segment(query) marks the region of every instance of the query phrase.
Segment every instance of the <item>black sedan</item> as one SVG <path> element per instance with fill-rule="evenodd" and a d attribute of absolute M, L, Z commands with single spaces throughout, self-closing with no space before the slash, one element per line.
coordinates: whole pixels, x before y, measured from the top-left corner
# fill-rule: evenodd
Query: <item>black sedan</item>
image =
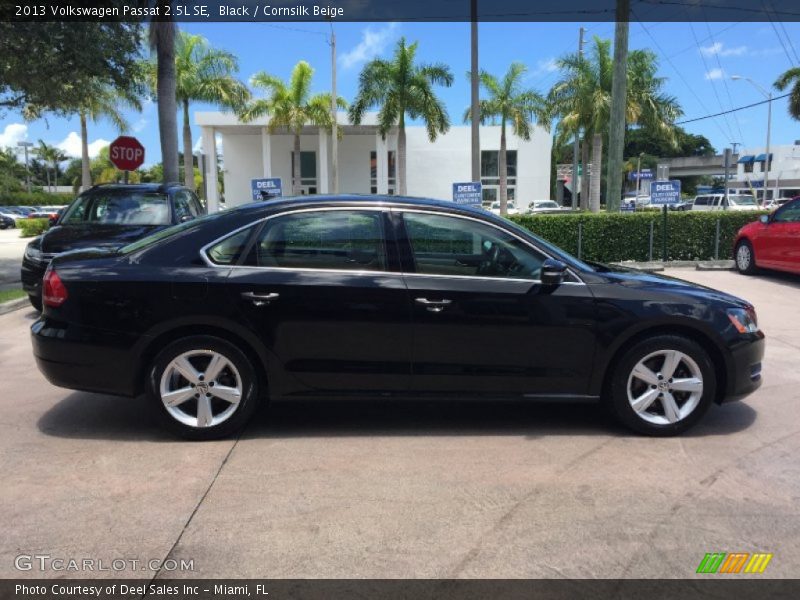
<path fill-rule="evenodd" d="M 116 251 L 95 249 L 69 252 L 54 258 L 44 278 L 44 314 L 32 327 L 33 348 L 39 368 L 53 384 L 68 388 L 129 396 L 146 393 L 164 425 L 187 438 L 206 439 L 230 435 L 245 425 L 261 400 L 348 397 L 463 397 L 602 401 L 627 426 L 645 434 L 666 435 L 681 433 L 697 422 L 712 404 L 743 397 L 760 386 L 764 341 L 753 307 L 744 300 L 684 281 L 583 263 L 504 219 L 451 203 L 391 197 L 316 196 L 255 203 L 165 229 Z"/>
<path fill-rule="evenodd" d="M 53 222 L 57 224 L 29 243 L 24 254 L 21 270 L 22 288 L 28 293 L 31 304 L 40 311 L 42 278 L 51 259 L 59 253 L 80 248 L 95 247 L 115 249 L 132 242 L 158 230 L 199 216 L 203 210 L 195 194 L 186 187 L 175 184 L 107 184 L 95 186 L 84 192 Z"/>

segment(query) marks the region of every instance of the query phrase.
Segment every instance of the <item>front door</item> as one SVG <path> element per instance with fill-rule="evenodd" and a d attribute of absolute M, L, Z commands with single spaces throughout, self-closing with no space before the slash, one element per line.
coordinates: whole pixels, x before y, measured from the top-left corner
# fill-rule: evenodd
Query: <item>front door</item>
<path fill-rule="evenodd" d="M 370 394 L 405 390 L 409 382 L 411 346 L 410 313 L 407 290 L 395 259 L 387 249 L 393 242 L 385 237 L 386 214 L 380 210 L 357 209 L 299 211 L 272 217 L 266 221 L 242 265 L 232 268 L 229 277 L 231 298 L 246 322 L 275 354 L 289 380 L 302 385 L 296 392 L 361 392 Z"/>
<path fill-rule="evenodd" d="M 405 211 L 399 224 L 406 263 L 406 280 L 411 298 L 414 323 L 413 388 L 419 392 L 522 396 L 582 395 L 587 393 L 595 348 L 594 301 L 589 289 L 575 277 L 556 288 L 544 288 L 539 281 L 540 267 L 546 256 L 507 231 L 478 220 L 429 212 Z"/>
<path fill-rule="evenodd" d="M 800 200 L 796 200 L 786 204 L 777 210 L 768 225 L 764 227 L 762 244 L 765 248 L 763 264 L 759 259 L 759 264 L 784 270 L 796 271 L 800 270 Z"/>

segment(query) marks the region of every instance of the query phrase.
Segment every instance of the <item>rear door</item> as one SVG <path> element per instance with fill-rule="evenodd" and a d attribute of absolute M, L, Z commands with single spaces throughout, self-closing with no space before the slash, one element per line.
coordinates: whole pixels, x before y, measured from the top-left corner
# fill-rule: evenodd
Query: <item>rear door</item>
<path fill-rule="evenodd" d="M 572 275 L 565 284 L 551 289 L 544 289 L 539 281 L 539 271 L 545 255 L 508 232 L 478 219 L 431 212 L 407 210 L 398 215 L 398 238 L 412 304 L 414 336 L 413 361 L 413 389 L 421 393 L 476 394 L 510 396 L 584 395 L 587 391 L 595 348 L 594 301 L 589 288 Z"/>
<path fill-rule="evenodd" d="M 274 353 L 292 382 L 317 392 L 376 393 L 406 391 L 409 382 L 411 354 L 411 319 L 408 295 L 400 269 L 393 238 L 386 235 L 387 214 L 384 210 L 360 208 L 306 209 L 267 218 L 240 264 L 232 268 L 229 276 L 231 299 L 245 321 Z"/>

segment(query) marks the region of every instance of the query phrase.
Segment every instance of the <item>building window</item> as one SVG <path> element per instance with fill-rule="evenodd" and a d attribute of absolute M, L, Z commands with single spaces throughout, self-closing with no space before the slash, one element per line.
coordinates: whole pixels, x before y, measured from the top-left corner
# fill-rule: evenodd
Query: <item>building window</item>
<path fill-rule="evenodd" d="M 387 193 L 394 196 L 396 187 L 396 152 L 391 150 L 387 152 L 387 172 L 388 188 Z M 377 173 L 377 151 L 370 151 L 370 194 L 378 194 Z"/>
<path fill-rule="evenodd" d="M 317 167 L 316 152 L 312 151 L 301 151 L 300 156 L 301 190 L 301 194 L 317 194 Z M 291 175 L 293 184 L 295 178 L 294 155 L 293 150 L 291 153 Z"/>
<path fill-rule="evenodd" d="M 481 180 L 483 192 L 483 204 L 490 204 L 499 198 L 499 151 L 481 151 Z M 517 161 L 517 150 L 506 150 L 507 174 L 507 195 L 509 200 L 514 200 L 516 193 Z"/>

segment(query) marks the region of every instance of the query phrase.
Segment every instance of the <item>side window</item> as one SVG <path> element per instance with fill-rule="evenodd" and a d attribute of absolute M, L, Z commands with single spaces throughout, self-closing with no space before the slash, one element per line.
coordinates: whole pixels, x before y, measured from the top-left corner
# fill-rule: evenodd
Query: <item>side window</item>
<path fill-rule="evenodd" d="M 800 201 L 794 201 L 784 205 L 784 206 L 777 210 L 773 218 L 773 222 L 800 222 Z"/>
<path fill-rule="evenodd" d="M 707 197 L 705 196 L 698 196 L 695 200 L 694 205 L 697 206 L 706 206 L 707 204 Z"/>
<path fill-rule="evenodd" d="M 276 217 L 267 221 L 258 238 L 248 263 L 268 267 L 381 271 L 386 270 L 387 265 L 382 213 L 378 211 L 337 210 L 297 213 Z"/>
<path fill-rule="evenodd" d="M 415 261 L 416 272 L 426 274 L 529 279 L 538 281 L 542 263 L 545 257 L 507 232 L 492 226 L 472 220 L 443 215 L 405 212 L 403 218 Z"/>
<path fill-rule="evenodd" d="M 189 218 L 196 218 L 199 214 L 196 203 L 194 201 L 190 192 L 184 191 L 177 191 L 174 196 L 174 202 L 176 218 L 178 222 L 180 222 Z"/>
<path fill-rule="evenodd" d="M 246 249 L 247 243 L 254 227 L 249 227 L 228 237 L 208 249 L 206 253 L 208 257 L 213 263 L 221 265 L 231 265 L 236 264 Z"/>

